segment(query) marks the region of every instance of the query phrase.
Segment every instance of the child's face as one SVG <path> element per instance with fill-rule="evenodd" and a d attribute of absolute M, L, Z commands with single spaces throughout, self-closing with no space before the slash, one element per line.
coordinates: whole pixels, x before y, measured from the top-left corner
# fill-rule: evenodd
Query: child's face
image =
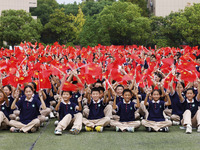
<path fill-rule="evenodd" d="M 154 91 L 152 95 L 152 97 L 154 101 L 158 101 L 160 99 L 160 95 L 158 91 Z"/>
<path fill-rule="evenodd" d="M 179 83 L 176 87 L 176 92 L 177 90 L 178 92 L 179 88 L 182 93 L 184 89 L 182 85 L 180 84 Z"/>
<path fill-rule="evenodd" d="M 199 65 L 200 63 L 200 59 L 197 59 L 196 61 Z"/>
<path fill-rule="evenodd" d="M 31 99 L 31 98 L 33 94 L 33 93 L 32 89 L 28 87 L 28 88 L 25 89 L 25 94 L 27 99 Z"/>
<path fill-rule="evenodd" d="M 6 95 L 8 96 L 12 93 L 11 92 L 8 88 L 9 87 L 4 87 L 3 89 Z"/>
<path fill-rule="evenodd" d="M 96 82 L 95 87 L 97 87 L 97 88 L 102 86 L 101 83 L 97 83 Z"/>
<path fill-rule="evenodd" d="M 132 96 L 130 92 L 125 92 L 123 96 L 123 97 L 125 101 L 125 102 L 129 102 L 131 100 Z"/>
<path fill-rule="evenodd" d="M 116 92 L 118 96 L 122 96 L 123 90 L 123 88 L 121 87 L 117 87 Z"/>
<path fill-rule="evenodd" d="M 62 97 L 64 101 L 67 101 L 72 97 L 69 92 L 63 92 Z"/>
<path fill-rule="evenodd" d="M 97 102 L 98 101 L 100 97 L 100 93 L 97 91 L 93 91 L 91 95 L 93 99 L 93 100 Z"/>
<path fill-rule="evenodd" d="M 161 81 L 160 80 L 160 78 L 156 75 L 154 75 L 154 80 L 157 82 Z"/>
<path fill-rule="evenodd" d="M 188 100 L 192 100 L 195 96 L 195 95 L 192 90 L 188 90 L 186 93 L 186 96 Z"/>
<path fill-rule="evenodd" d="M 100 91 L 100 99 L 104 97 L 104 92 L 102 91 Z"/>

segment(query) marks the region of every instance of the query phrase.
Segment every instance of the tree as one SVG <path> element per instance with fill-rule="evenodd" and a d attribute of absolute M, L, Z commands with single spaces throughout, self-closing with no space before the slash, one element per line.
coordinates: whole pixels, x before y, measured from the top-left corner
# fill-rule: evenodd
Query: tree
<path fill-rule="evenodd" d="M 64 8 L 64 11 L 66 15 L 70 15 L 71 14 L 75 16 L 78 14 L 79 5 L 75 2 L 72 4 L 61 4 L 60 3 L 59 8 Z"/>
<path fill-rule="evenodd" d="M 194 4 L 194 5 L 190 7 L 186 7 L 184 11 L 179 14 L 181 15 L 179 15 L 174 18 L 174 22 L 172 23 L 172 27 L 176 28 L 175 29 L 180 31 L 182 35 L 185 40 L 186 43 L 192 46 L 199 45 L 200 45 L 200 4 Z"/>
<path fill-rule="evenodd" d="M 130 2 L 134 4 L 136 4 L 142 9 L 142 13 L 141 11 L 142 16 L 147 17 L 149 16 L 149 11 L 147 7 L 147 0 L 121 0 L 119 1 L 126 2 Z"/>
<path fill-rule="evenodd" d="M 42 24 L 44 25 L 49 22 L 50 15 L 55 12 L 53 11 L 56 9 L 57 9 L 59 5 L 58 4 L 56 1 L 57 0 L 37 0 L 37 7 L 35 8 L 31 8 L 30 11 L 32 15 L 32 16 L 36 16 L 40 19 Z"/>
<path fill-rule="evenodd" d="M 89 2 L 84 2 L 81 4 L 82 10 L 85 16 L 94 16 L 95 14 L 99 14 L 103 9 L 105 6 L 112 5 L 112 1 L 99 1 L 101 2 L 87 1 Z"/>
<path fill-rule="evenodd" d="M 80 6 L 79 7 L 78 13 L 74 20 L 74 25 L 77 29 L 76 37 L 77 35 L 75 43 L 77 43 L 79 39 L 79 34 L 81 33 L 84 23 L 85 25 L 85 20 L 84 15 Z"/>
<path fill-rule="evenodd" d="M 74 22 L 75 16 L 71 15 L 65 15 L 63 7 L 62 9 L 56 9 L 54 13 L 50 15 L 50 19 L 48 23 L 45 26 L 45 31 L 43 31 L 49 35 L 48 40 L 48 42 L 52 43 L 56 41 L 57 41 L 61 44 L 66 44 L 68 42 L 73 42 L 76 38 L 77 29 L 74 25 Z"/>
<path fill-rule="evenodd" d="M 31 14 L 26 12 L 23 10 L 3 10 L 0 19 L 0 23 L 2 31 L 2 37 L 3 41 L 5 41 L 10 45 L 15 46 L 13 45 L 18 44 L 22 41 L 28 41 L 32 42 L 39 41 L 41 32 L 43 27 L 40 21 L 38 20 L 34 20 L 31 15 Z"/>
<path fill-rule="evenodd" d="M 98 15 L 97 20 L 100 27 L 98 30 L 100 30 L 109 35 L 111 44 L 119 45 L 136 44 L 144 44 L 149 37 L 150 27 L 150 22 L 148 18 L 141 17 L 141 9 L 136 5 L 131 3 L 123 2 L 115 2 L 111 5 L 113 6 L 108 6 L 104 7 L 103 11 Z"/>

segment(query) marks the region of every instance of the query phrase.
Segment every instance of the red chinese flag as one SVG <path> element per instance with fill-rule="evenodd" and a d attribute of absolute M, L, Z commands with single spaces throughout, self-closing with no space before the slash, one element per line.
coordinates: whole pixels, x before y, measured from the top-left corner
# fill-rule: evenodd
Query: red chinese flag
<path fill-rule="evenodd" d="M 62 90 L 65 91 L 76 91 L 77 90 L 77 86 L 69 82 L 65 82 L 63 85 Z"/>
<path fill-rule="evenodd" d="M 51 88 L 51 84 L 48 78 L 40 78 L 39 81 L 39 87 L 42 88 Z"/>

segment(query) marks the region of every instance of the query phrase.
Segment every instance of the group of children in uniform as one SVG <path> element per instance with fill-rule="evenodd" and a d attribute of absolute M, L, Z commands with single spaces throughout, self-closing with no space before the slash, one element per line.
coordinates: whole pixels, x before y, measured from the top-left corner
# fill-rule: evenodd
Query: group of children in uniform
<path fill-rule="evenodd" d="M 70 133 L 75 134 L 79 134 L 82 129 L 83 123 L 86 131 L 93 131 L 102 132 L 105 127 L 110 126 L 114 127 L 116 131 L 129 132 L 133 132 L 141 126 L 145 127 L 147 131 L 152 132 L 150 131 L 168 132 L 171 125 L 178 125 L 182 124 L 186 129 L 186 133 L 192 133 L 192 128 L 195 127 L 199 133 L 200 131 L 200 79 L 198 79 L 194 82 L 192 82 L 185 87 L 184 83 L 180 80 L 176 81 L 170 80 L 169 89 L 165 89 L 162 82 L 162 76 L 159 70 L 154 71 L 154 79 L 151 80 L 156 84 L 150 86 L 140 87 L 136 82 L 135 75 L 132 80 L 128 80 L 125 85 L 113 80 L 110 83 L 105 77 L 93 84 L 86 84 L 81 89 L 73 90 L 66 90 L 62 88 L 66 79 L 65 77 L 61 80 L 55 75 L 51 75 L 49 78 L 51 85 L 51 89 L 40 89 L 36 92 L 38 87 L 35 82 L 25 83 L 23 89 L 18 84 L 16 88 L 14 86 L 8 85 L 3 86 L 0 90 L 0 129 L 6 129 L 10 128 L 10 132 L 36 132 L 49 118 L 57 117 L 58 119 L 55 123 L 56 127 L 54 133 L 57 135 L 61 135 L 63 131 L 69 128 Z M 81 82 L 76 71 L 72 70 L 68 73 L 67 81 L 77 85 L 77 81 Z M 121 69 L 121 73 L 126 71 Z M 173 76 L 175 73 L 172 68 Z M 75 76 L 76 81 L 72 80 Z M 154 55 L 152 55 L 152 59 L 154 59 Z"/>

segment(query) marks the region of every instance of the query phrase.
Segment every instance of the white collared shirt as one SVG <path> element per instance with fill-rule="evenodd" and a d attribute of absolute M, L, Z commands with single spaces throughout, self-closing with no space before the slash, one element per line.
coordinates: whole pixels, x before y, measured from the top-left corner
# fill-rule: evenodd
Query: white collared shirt
<path fill-rule="evenodd" d="M 157 105 L 160 101 L 161 100 L 156 101 L 152 100 L 152 103 L 157 103 Z"/>
<path fill-rule="evenodd" d="M 124 105 L 125 104 L 130 104 L 132 102 L 130 101 L 127 103 L 126 103 L 124 99 L 123 100 Z"/>
<path fill-rule="evenodd" d="M 186 101 L 187 99 L 187 103 L 194 103 L 194 99 L 191 100 L 193 101 L 189 101 L 187 98 Z"/>
<path fill-rule="evenodd" d="M 99 99 L 96 103 L 93 99 L 93 103 L 95 104 L 100 103 L 101 100 Z"/>

